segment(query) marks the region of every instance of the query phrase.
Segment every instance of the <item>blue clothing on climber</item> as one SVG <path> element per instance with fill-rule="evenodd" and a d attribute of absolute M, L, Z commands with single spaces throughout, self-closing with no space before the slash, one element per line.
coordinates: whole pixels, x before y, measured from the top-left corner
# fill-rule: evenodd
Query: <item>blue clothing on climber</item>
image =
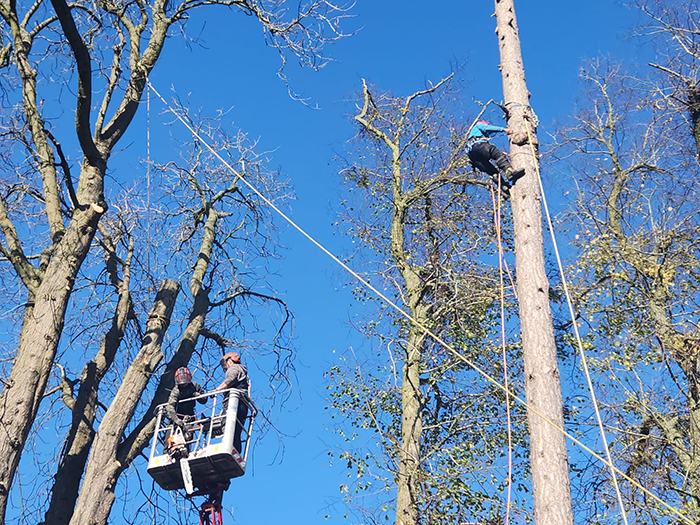
<path fill-rule="evenodd" d="M 468 139 L 475 142 L 479 140 L 487 140 L 492 136 L 502 132 L 510 133 L 510 129 L 492 125 L 485 121 L 479 120 L 473 127 L 468 135 Z"/>
<path fill-rule="evenodd" d="M 489 142 L 489 137 L 501 133 L 509 134 L 513 132 L 508 128 L 492 125 L 480 119 L 471 129 L 468 136 L 467 153 L 474 167 L 491 176 L 495 183 L 499 183 L 497 177 L 500 171 L 501 186 L 506 192 L 518 178 L 525 174 L 523 169 L 514 170 L 505 154 Z"/>

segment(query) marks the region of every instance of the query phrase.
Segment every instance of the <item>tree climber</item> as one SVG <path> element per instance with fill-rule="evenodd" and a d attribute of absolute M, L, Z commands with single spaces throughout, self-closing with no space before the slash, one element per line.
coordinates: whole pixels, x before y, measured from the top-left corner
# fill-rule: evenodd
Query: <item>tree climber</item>
<path fill-rule="evenodd" d="M 221 358 L 220 363 L 225 372 L 225 379 L 214 391 L 219 391 L 233 388 L 245 391 L 246 395 L 239 396 L 237 413 L 236 417 L 237 421 L 234 434 L 234 446 L 239 453 L 241 452 L 241 434 L 248 411 L 247 401 L 246 401 L 249 388 L 249 382 L 247 368 L 241 362 L 240 355 L 235 352 L 228 352 Z"/>
<path fill-rule="evenodd" d="M 187 367 L 181 367 L 175 371 L 175 385 L 170 393 L 166 410 L 168 417 L 172 420 L 174 425 L 179 428 L 186 436 L 185 424 L 188 419 L 194 418 L 195 410 L 195 400 L 186 401 L 182 401 L 196 396 L 205 394 L 204 389 L 197 383 L 192 381 L 192 374 Z M 203 397 L 196 400 L 198 402 L 203 404 L 207 399 Z"/>
<path fill-rule="evenodd" d="M 515 170 L 505 154 L 489 142 L 489 138 L 493 135 L 503 132 L 510 135 L 513 130 L 490 124 L 486 121 L 480 120 L 473 127 L 469 133 L 468 138 L 467 154 L 474 166 L 481 171 L 487 173 L 497 185 L 498 183 L 498 175 L 500 171 L 501 188 L 507 193 L 517 179 L 524 175 L 525 169 Z"/>

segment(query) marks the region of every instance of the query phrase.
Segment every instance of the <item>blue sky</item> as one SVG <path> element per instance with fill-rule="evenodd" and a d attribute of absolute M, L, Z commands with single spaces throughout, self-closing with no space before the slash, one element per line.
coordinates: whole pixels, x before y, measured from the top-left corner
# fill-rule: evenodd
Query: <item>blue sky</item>
<path fill-rule="evenodd" d="M 272 167 L 278 167 L 289 177 L 297 195 L 292 205 L 294 220 L 335 254 L 346 252 L 348 239 L 334 235 L 335 206 L 343 189 L 332 158 L 354 134 L 352 100 L 364 77 L 380 89 L 404 96 L 450 73 L 453 62 L 463 63 L 464 101 L 468 113 L 478 111 L 472 100 L 502 99 L 492 1 L 456 0 L 431 4 L 412 0 L 359 0 L 345 29 L 359 32 L 325 50 L 335 60 L 320 72 L 300 70 L 291 63 L 288 71 L 293 88 L 311 98 L 321 108 L 314 111 L 288 97 L 286 87 L 275 75 L 280 61 L 275 51 L 265 47 L 259 26 L 251 19 L 235 13 L 211 18 L 205 9 L 189 23 L 194 33 L 205 24 L 202 34 L 205 47 L 187 47 L 173 38 L 150 80 L 162 94 L 174 89 L 182 98 L 190 95 L 191 105 L 210 113 L 220 108 L 232 108 L 231 119 L 272 154 Z M 255 446 L 249 474 L 233 482 L 223 501 L 226 508 L 235 507 L 235 523 L 262 525 L 278 523 L 289 525 L 320 523 L 343 524 L 356 522 L 343 517 L 343 506 L 330 506 L 340 497 L 339 486 L 345 482 L 346 471 L 328 465 L 327 450 L 334 437 L 325 429 L 331 424 L 325 408 L 323 373 L 344 349 L 364 344 L 348 323 L 354 314 L 346 276 L 331 260 L 292 229 L 285 230 L 280 241 L 287 246 L 276 283 L 295 315 L 300 398 L 277 421 L 277 426 L 294 437 L 286 440 L 283 460 L 274 461 L 278 444 L 264 441 Z M 639 50 L 625 38 L 637 15 L 611 0 L 576 2 L 534 0 L 516 2 L 526 73 L 534 109 L 541 119 L 540 138 L 544 143 L 554 120 L 563 120 L 572 113 L 577 91 L 577 73 L 583 60 L 603 54 L 632 61 Z M 136 151 L 146 138 L 143 112 L 125 142 L 133 141 Z M 153 141 L 164 140 L 168 132 L 152 130 Z M 153 101 L 152 113 L 162 112 L 162 104 Z M 120 523 L 116 506 L 113 523 Z M 563 181 L 551 187 L 557 193 Z"/>

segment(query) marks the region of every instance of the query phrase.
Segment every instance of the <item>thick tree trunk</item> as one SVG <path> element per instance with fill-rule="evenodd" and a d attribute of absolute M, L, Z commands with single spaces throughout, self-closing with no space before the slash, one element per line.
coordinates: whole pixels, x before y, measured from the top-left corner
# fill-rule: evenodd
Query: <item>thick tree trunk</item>
<path fill-rule="evenodd" d="M 119 476 L 129 464 L 118 459 L 118 449 L 126 428 L 134 413 L 143 393 L 157 366 L 163 358 L 161 347 L 179 291 L 179 286 L 175 281 L 167 280 L 162 283 L 149 315 L 147 327 L 142 343 L 142 347 L 129 368 L 115 397 L 101 422 L 93 444 L 80 495 L 70 521 L 71 525 L 106 524 L 114 499 L 114 489 Z"/>
<path fill-rule="evenodd" d="M 527 174 L 519 180 L 511 191 L 514 224 L 517 284 L 523 348 L 526 398 L 529 406 L 528 413 L 535 521 L 537 525 L 565 525 L 573 523 L 569 473 L 565 435 L 543 418 L 564 429 L 562 397 L 549 295 L 549 285 L 545 270 L 540 189 L 535 169 L 536 160 L 533 156 L 527 133 L 528 125 L 531 131 L 532 140 L 536 141 L 535 123 L 530 119 L 529 98 L 525 77 L 513 0 L 496 0 L 495 6 L 505 105 L 508 110 L 508 127 L 514 130 L 511 146 L 511 155 L 514 168 L 525 168 Z"/>
<path fill-rule="evenodd" d="M 10 376 L 0 397 L 0 492 L 0 523 L 4 522 L 8 494 L 25 442 L 43 396 L 61 335 L 66 311 L 75 278 L 93 240 L 97 223 L 101 215 L 96 208 L 89 207 L 84 210 L 77 210 L 65 234 L 60 241 L 43 277 L 41 284 L 34 295 L 34 304 L 29 306 L 25 315 L 18 347 Z"/>
<path fill-rule="evenodd" d="M 97 412 L 98 402 L 98 391 L 102 380 L 112 364 L 123 339 L 129 317 L 133 313 L 130 290 L 131 262 L 133 251 L 133 238 L 130 244 L 130 250 L 123 267 L 123 278 L 119 277 L 116 254 L 110 238 L 106 237 L 103 242 L 109 244 L 111 249 L 108 256 L 107 265 L 110 278 L 118 291 L 118 298 L 110 329 L 105 335 L 95 358 L 85 365 L 80 380 L 80 386 L 76 398 L 69 397 L 67 403 L 72 413 L 72 421 L 65 444 L 65 448 L 54 479 L 49 506 L 44 518 L 43 525 L 68 525 L 76 501 L 78 497 L 80 484 L 95 433 L 93 427 Z"/>

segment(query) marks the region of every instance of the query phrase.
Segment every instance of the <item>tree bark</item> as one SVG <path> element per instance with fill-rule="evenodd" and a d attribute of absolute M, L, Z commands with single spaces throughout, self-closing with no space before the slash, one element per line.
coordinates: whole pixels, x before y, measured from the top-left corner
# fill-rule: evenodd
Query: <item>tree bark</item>
<path fill-rule="evenodd" d="M 406 353 L 401 390 L 402 396 L 402 438 L 399 453 L 399 468 L 397 483 L 396 525 L 415 525 L 419 524 L 418 498 L 420 487 L 419 475 L 421 460 L 421 442 L 423 430 L 422 414 L 423 410 L 423 398 L 420 388 L 420 376 L 422 361 L 422 350 L 426 337 L 424 332 L 416 328 L 412 328 L 409 336 Z M 420 307 L 411 315 L 421 323 L 426 323 L 425 307 Z"/>
<path fill-rule="evenodd" d="M 179 290 L 179 285 L 175 281 L 167 280 L 162 283 L 148 318 L 147 328 L 142 343 L 142 347 L 129 368 L 115 397 L 102 420 L 94 441 L 84 480 L 90 480 L 84 483 L 70 522 L 70 525 L 106 523 L 114 500 L 114 489 L 119 476 L 129 464 L 118 459 L 118 449 L 125 430 L 135 411 L 143 392 L 151 378 L 156 367 L 164 357 L 161 348 L 163 339 L 167 330 Z"/>
<path fill-rule="evenodd" d="M 123 279 L 118 274 L 116 249 L 109 237 L 105 236 L 104 243 L 107 249 L 107 268 L 111 279 L 118 292 L 118 298 L 110 329 L 105 335 L 95 358 L 85 365 L 81 377 L 77 396 L 73 399 L 71 391 L 67 402 L 72 413 L 72 420 L 60 462 L 52 486 L 50 503 L 42 524 L 51 525 L 68 525 L 78 496 L 81 478 L 84 471 L 95 434 L 93 427 L 97 412 L 99 388 L 102 380 L 112 364 L 123 339 L 129 317 L 133 314 L 130 289 L 131 263 L 134 247 L 133 237 L 130 241 L 129 252 L 123 267 Z"/>
<path fill-rule="evenodd" d="M 409 331 L 404 364 L 401 389 L 401 443 L 398 451 L 399 461 L 399 468 L 397 479 L 396 525 L 419 525 L 419 506 L 418 497 L 420 488 L 419 475 L 421 460 L 421 445 L 423 430 L 423 398 L 420 386 L 420 376 L 423 358 L 423 348 L 426 338 L 425 332 L 413 324 Z M 408 252 L 405 244 L 406 212 L 406 195 L 401 192 L 401 179 L 400 160 L 397 147 L 393 150 L 394 156 L 394 212 L 392 217 L 391 240 L 391 250 L 407 290 L 408 305 L 412 318 L 425 327 L 428 321 L 428 309 L 423 301 L 426 289 L 426 285 L 408 262 Z"/>
<path fill-rule="evenodd" d="M 45 391 L 46 385 L 56 352 L 74 280 L 91 244 L 100 214 L 91 207 L 83 211 L 77 211 L 46 270 L 45 275 L 35 295 L 35 303 L 27 308 L 22 327 L 19 344 L 10 376 L 0 397 L 0 509 L 0 522 L 4 521 L 8 492 L 30 429 Z"/>
<path fill-rule="evenodd" d="M 511 190 L 514 228 L 518 296 L 524 361 L 525 387 L 530 437 L 530 458 L 532 471 L 535 518 L 536 525 L 572 525 L 573 520 L 566 440 L 560 429 L 564 428 L 563 405 L 549 295 L 549 285 L 545 270 L 540 189 L 536 172 L 536 160 L 533 156 L 527 133 L 529 127 L 535 153 L 537 149 L 535 124 L 531 115 L 513 0 L 495 0 L 495 6 L 505 105 L 508 111 L 508 127 L 514 130 L 511 141 L 511 155 L 514 168 L 524 168 L 526 173 Z"/>

